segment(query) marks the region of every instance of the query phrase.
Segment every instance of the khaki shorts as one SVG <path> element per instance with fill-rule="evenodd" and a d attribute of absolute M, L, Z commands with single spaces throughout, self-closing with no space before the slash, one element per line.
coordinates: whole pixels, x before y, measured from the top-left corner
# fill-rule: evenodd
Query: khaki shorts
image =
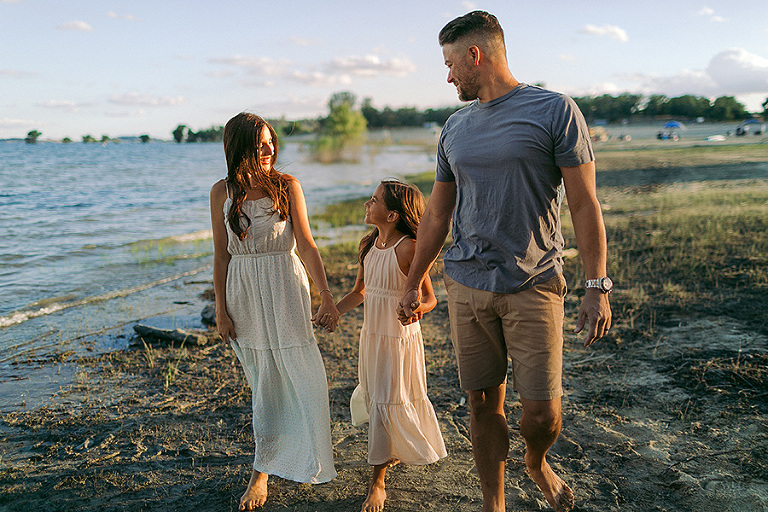
<path fill-rule="evenodd" d="M 445 275 L 446 286 L 453 344 L 458 361 L 460 384 L 465 390 L 477 390 L 495 387 L 504 383 L 507 377 L 507 358 L 512 360 L 511 373 L 513 387 L 521 397 L 531 400 L 551 400 L 562 396 L 562 365 L 564 302 L 566 283 L 562 275 L 518 293 L 494 293 L 464 286 Z"/>

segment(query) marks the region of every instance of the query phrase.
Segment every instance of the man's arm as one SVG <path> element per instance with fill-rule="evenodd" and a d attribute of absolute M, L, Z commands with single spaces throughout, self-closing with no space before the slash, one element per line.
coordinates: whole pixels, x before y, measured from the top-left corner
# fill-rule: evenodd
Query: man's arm
<path fill-rule="evenodd" d="M 561 167 L 562 174 L 569 207 L 586 280 L 607 276 L 607 239 L 600 205 L 597 198 L 594 161 L 575 167 Z M 576 332 L 580 332 L 588 321 L 589 329 L 583 346 L 588 346 L 606 334 L 611 325 L 611 311 L 608 294 L 593 288 L 587 288 L 579 311 Z"/>
<path fill-rule="evenodd" d="M 419 225 L 414 257 L 410 265 L 404 294 L 400 301 L 398 309 L 398 316 L 401 322 L 408 323 L 410 318 L 414 318 L 417 314 L 412 310 L 419 306 L 419 290 L 421 283 L 429 268 L 438 256 L 449 232 L 452 213 L 456 203 L 456 183 L 436 181 L 431 194 L 424 214 Z"/>

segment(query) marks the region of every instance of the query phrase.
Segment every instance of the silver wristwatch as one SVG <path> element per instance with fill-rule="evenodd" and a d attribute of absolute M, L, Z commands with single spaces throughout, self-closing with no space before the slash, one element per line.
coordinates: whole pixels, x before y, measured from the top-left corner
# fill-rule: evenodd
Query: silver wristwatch
<path fill-rule="evenodd" d="M 586 280 L 585 285 L 586 288 L 594 288 L 598 289 L 601 293 L 610 293 L 613 288 L 613 284 L 612 280 L 608 277 L 602 277 L 595 279 L 590 279 Z"/>

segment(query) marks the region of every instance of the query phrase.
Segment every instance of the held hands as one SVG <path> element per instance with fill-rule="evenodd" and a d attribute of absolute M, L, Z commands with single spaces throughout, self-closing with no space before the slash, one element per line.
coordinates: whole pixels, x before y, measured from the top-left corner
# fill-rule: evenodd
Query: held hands
<path fill-rule="evenodd" d="M 579 310 L 577 325 L 574 331 L 576 333 L 581 332 L 588 320 L 589 326 L 586 338 L 584 342 L 584 347 L 587 347 L 608 333 L 611 326 L 612 314 L 608 297 L 609 293 L 603 293 L 595 289 L 589 288 L 586 292 Z"/>
<path fill-rule="evenodd" d="M 334 303 L 332 296 L 328 290 L 322 290 L 327 293 L 321 293 L 321 304 L 316 313 L 312 316 L 311 320 L 314 325 L 325 328 L 329 332 L 333 332 L 337 325 L 340 314 Z"/>
<path fill-rule="evenodd" d="M 423 315 L 423 312 L 417 310 L 421 304 L 418 289 L 412 289 L 406 291 L 402 298 L 400 300 L 397 309 L 397 316 L 402 325 L 408 325 L 421 319 Z"/>

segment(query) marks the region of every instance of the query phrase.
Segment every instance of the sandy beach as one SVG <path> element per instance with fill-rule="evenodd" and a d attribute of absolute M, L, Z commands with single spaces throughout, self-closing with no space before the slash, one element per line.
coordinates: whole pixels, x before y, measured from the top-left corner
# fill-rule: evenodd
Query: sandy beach
<path fill-rule="evenodd" d="M 699 289 L 670 270 L 659 282 L 641 286 L 640 280 L 664 270 L 654 263 L 662 245 L 613 252 L 612 272 L 622 277 L 612 299 L 616 321 L 612 334 L 587 350 L 572 332 L 581 295 L 579 259 L 567 251 L 566 342 L 564 366 L 563 432 L 550 453 L 550 463 L 575 491 L 578 511 L 657 511 L 726 512 L 768 510 L 768 325 L 764 314 L 768 293 L 768 262 L 755 231 L 765 227 L 768 181 L 763 177 L 733 177 L 654 185 L 633 181 L 630 171 L 703 167 L 738 173 L 744 162 L 768 162 L 768 145 L 762 144 L 735 155 L 721 152 L 708 160 L 701 154 L 687 167 L 688 156 L 669 157 L 666 165 L 656 164 L 658 155 L 627 165 L 621 149 L 605 149 L 606 188 L 601 190 L 611 243 L 626 244 L 620 233 L 642 231 L 643 242 L 674 237 L 664 226 L 643 225 L 657 201 L 711 192 L 714 196 L 751 193 L 748 206 L 758 213 L 756 222 L 743 229 L 757 246 L 754 256 L 742 245 L 726 258 L 715 260 L 717 279 L 701 277 Z M 128 349 L 69 360 L 77 369 L 75 381 L 41 408 L 3 413 L 0 419 L 0 511 L 235 510 L 251 471 L 252 450 L 250 392 L 234 353 L 211 330 L 200 330 L 200 344 L 164 342 L 136 336 Z M 477 511 L 482 503 L 469 440 L 469 409 L 458 382 L 451 344 L 440 264 L 432 271 L 439 304 L 422 322 L 426 349 L 429 393 L 436 410 L 449 455 L 446 459 L 427 467 L 397 466 L 387 473 L 388 511 Z M 338 477 L 330 483 L 315 486 L 271 478 L 265 511 L 358 511 L 365 497 L 368 480 L 366 427 L 353 427 L 349 419 L 348 400 L 356 384 L 358 335 L 362 320 L 362 307 L 344 316 L 336 333 L 316 332 L 329 380 L 334 454 Z M 517 428 L 521 410 L 515 393 L 506 398 L 511 441 L 507 470 L 507 511 L 537 511 L 550 509 L 526 473 L 522 460 L 524 447 Z M 355 273 L 353 252 L 348 248 L 322 250 L 332 290 L 337 299 L 352 287 Z M 629 208 L 642 193 L 645 207 Z M 730 237 L 741 243 L 742 232 L 731 230 Z"/>

